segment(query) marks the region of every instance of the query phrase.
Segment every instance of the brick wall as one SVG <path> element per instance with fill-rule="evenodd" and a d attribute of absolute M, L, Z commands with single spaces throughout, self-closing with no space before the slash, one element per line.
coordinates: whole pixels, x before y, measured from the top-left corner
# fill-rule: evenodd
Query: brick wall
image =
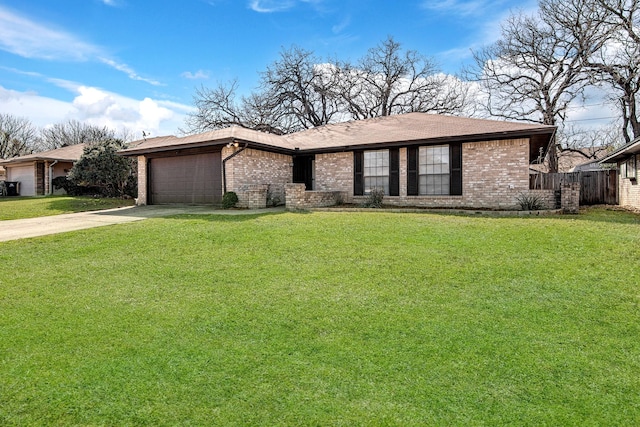
<path fill-rule="evenodd" d="M 621 177 L 620 175 L 619 180 L 619 205 L 622 206 L 640 209 L 640 186 L 637 180 L 633 181 L 628 178 Z"/>
<path fill-rule="evenodd" d="M 346 192 L 336 191 L 305 191 L 305 184 L 297 183 L 285 184 L 286 196 L 286 205 L 287 209 L 303 209 L 312 208 L 333 206 L 344 200 L 347 196 Z"/>
<path fill-rule="evenodd" d="M 551 189 L 552 190 L 546 189 L 548 190 L 529 190 L 526 194 L 538 197 L 540 201 L 545 209 L 557 209 L 556 196 L 555 191 Z"/>
<path fill-rule="evenodd" d="M 618 182 L 619 180 L 619 205 L 622 206 L 640 209 L 640 187 L 638 178 L 638 171 L 636 171 L 636 179 L 634 180 L 624 177 L 622 173 L 624 169 L 621 165 L 618 165 L 619 173 Z M 640 156 L 636 156 L 636 162 L 640 167 Z"/>
<path fill-rule="evenodd" d="M 319 191 L 338 191 L 344 193 L 344 201 L 348 203 L 352 202 L 353 198 L 353 165 L 354 163 L 353 152 L 342 152 L 338 153 L 320 154 L 315 156 L 315 189 Z"/>
<path fill-rule="evenodd" d="M 580 183 L 572 182 L 574 183 L 566 183 L 562 185 L 561 192 L 561 207 L 564 213 L 575 214 L 579 213 L 580 189 Z"/>
<path fill-rule="evenodd" d="M 147 160 L 145 156 L 141 155 L 137 157 L 138 161 L 138 196 L 136 200 L 136 205 L 143 206 L 147 204 L 147 173 L 146 169 L 147 165 Z"/>
<path fill-rule="evenodd" d="M 527 138 L 496 141 L 485 141 L 462 144 L 463 192 L 462 196 L 407 196 L 407 148 L 400 148 L 400 195 L 395 197 L 385 196 L 384 203 L 389 205 L 427 207 L 470 208 L 519 209 L 518 196 L 529 192 L 529 143 Z M 351 164 L 349 181 L 351 195 L 353 191 L 352 153 L 348 153 L 351 159 Z M 366 200 L 367 196 L 354 196 L 353 201 L 360 204 Z"/>
<path fill-rule="evenodd" d="M 267 184 L 249 184 L 244 186 L 241 191 L 237 192 L 238 200 L 236 207 L 252 209 L 264 209 L 267 205 L 267 200 L 270 186 Z"/>
<path fill-rule="evenodd" d="M 291 156 L 251 149 L 246 149 L 226 162 L 226 177 L 227 191 L 233 191 L 237 193 L 239 200 L 238 206 L 244 206 L 243 194 L 247 191 L 251 191 L 248 186 L 253 185 L 268 185 L 271 201 L 278 201 L 281 205 L 285 200 L 285 191 L 284 186 L 292 181 L 293 174 L 292 169 L 293 165 Z M 226 147 L 222 151 L 222 159 L 224 159 L 239 149 Z"/>

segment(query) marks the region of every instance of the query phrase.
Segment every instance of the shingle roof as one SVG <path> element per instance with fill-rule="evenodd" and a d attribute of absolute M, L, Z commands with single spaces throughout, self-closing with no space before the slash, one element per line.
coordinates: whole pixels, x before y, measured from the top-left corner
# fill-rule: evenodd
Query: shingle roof
<path fill-rule="evenodd" d="M 488 135 L 503 135 L 529 133 L 552 133 L 555 127 L 536 124 L 528 124 L 500 121 L 421 113 L 410 113 L 406 114 L 382 117 L 366 120 L 341 123 L 319 127 L 284 136 L 292 145 L 301 149 L 328 148 L 334 148 L 346 146 L 367 145 L 397 142 L 407 142 L 414 141 L 478 137 L 484 138 Z"/>
<path fill-rule="evenodd" d="M 77 144 L 61 148 L 17 157 L 16 157 L 0 161 L 0 165 L 5 165 L 25 162 L 42 160 L 53 161 L 77 161 L 82 156 L 85 144 Z"/>
<path fill-rule="evenodd" d="M 469 118 L 421 113 L 403 114 L 327 125 L 282 136 L 251 130 L 235 126 L 227 128 L 185 137 L 177 137 L 173 136 L 154 138 L 139 142 L 135 147 L 120 151 L 126 155 L 130 155 L 190 147 L 221 144 L 236 140 L 287 151 L 296 149 L 303 150 L 319 150 L 334 151 L 342 148 L 402 142 L 420 141 L 472 140 L 517 137 L 535 135 L 547 135 L 547 141 L 555 130 L 554 126 Z"/>
<path fill-rule="evenodd" d="M 142 152 L 148 152 L 163 151 L 197 146 L 223 144 L 234 140 L 238 140 L 257 143 L 278 148 L 293 149 L 282 136 L 275 135 L 248 129 L 236 126 L 207 132 L 199 134 L 182 137 L 170 136 L 153 138 L 135 142 L 135 146 L 121 151 L 124 154 L 136 154 Z"/>
<path fill-rule="evenodd" d="M 636 138 L 636 139 L 614 151 L 606 157 L 600 160 L 600 163 L 611 163 L 618 162 L 624 160 L 631 155 L 640 153 L 640 138 Z"/>

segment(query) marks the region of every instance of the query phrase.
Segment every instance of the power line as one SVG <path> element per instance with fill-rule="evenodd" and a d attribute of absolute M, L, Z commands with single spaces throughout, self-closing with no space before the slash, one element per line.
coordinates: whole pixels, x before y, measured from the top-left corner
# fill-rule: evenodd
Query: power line
<path fill-rule="evenodd" d="M 598 117 L 594 118 L 576 119 L 564 120 L 564 122 L 573 122 L 590 121 L 605 120 L 610 119 L 614 119 L 619 117 L 617 116 L 610 116 L 608 117 Z"/>

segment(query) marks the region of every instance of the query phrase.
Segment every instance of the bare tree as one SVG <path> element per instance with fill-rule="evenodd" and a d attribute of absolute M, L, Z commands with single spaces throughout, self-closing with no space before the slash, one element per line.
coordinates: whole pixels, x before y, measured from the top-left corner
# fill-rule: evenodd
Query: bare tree
<path fill-rule="evenodd" d="M 608 125 L 587 129 L 565 124 L 560 130 L 557 135 L 557 139 L 559 151 L 559 157 L 569 154 L 576 154 L 584 158 L 585 161 L 598 159 L 602 157 L 607 153 L 620 146 L 622 140 L 619 124 L 614 122 Z"/>
<path fill-rule="evenodd" d="M 437 67 L 432 60 L 414 50 L 403 50 L 401 44 L 395 41 L 391 36 L 372 49 L 355 65 L 348 63 L 340 64 L 338 68 L 341 84 L 340 93 L 346 109 L 353 119 L 359 120 L 373 117 L 419 111 L 424 112 L 453 113 L 462 110 L 466 93 L 462 85 L 450 85 L 446 76 L 438 73 Z"/>
<path fill-rule="evenodd" d="M 298 129 L 306 129 L 332 123 L 340 115 L 339 97 L 336 86 L 336 75 L 333 64 L 324 63 L 311 52 L 295 46 L 281 52 L 279 59 L 267 67 L 266 71 L 262 73 L 262 82 L 261 86 L 268 99 L 272 110 L 282 105 L 290 118 L 296 122 Z"/>
<path fill-rule="evenodd" d="M 281 51 L 280 56 L 262 73 L 259 90 L 246 97 L 236 99 L 237 81 L 227 84 L 222 84 L 213 89 L 200 87 L 193 98 L 197 110 L 188 117 L 184 133 L 199 132 L 235 125 L 279 134 L 297 131 L 345 120 L 351 118 L 355 120 L 411 112 L 459 113 L 470 106 L 468 85 L 456 78 L 437 73 L 437 69 L 432 61 L 415 51 L 404 51 L 393 38 L 389 38 L 371 50 L 355 65 L 334 60 L 323 61 L 311 52 L 295 46 Z"/>
<path fill-rule="evenodd" d="M 53 125 L 42 130 L 41 134 L 42 138 L 42 145 L 43 149 L 50 150 L 83 143 L 90 143 L 99 142 L 115 138 L 115 131 L 106 127 L 100 127 L 80 122 L 76 120 L 68 120 L 67 122 L 59 123 Z"/>
<path fill-rule="evenodd" d="M 623 138 L 628 142 L 640 136 L 640 111 L 638 107 L 638 94 L 640 90 L 640 3 L 636 0 L 541 0 L 541 12 L 568 33 L 585 67 L 594 83 L 601 83 L 614 90 L 609 98 L 620 108 Z"/>
<path fill-rule="evenodd" d="M 584 89 L 589 83 L 589 76 L 583 72 L 583 64 L 574 44 L 563 28 L 546 19 L 545 15 L 533 16 L 518 14 L 509 17 L 502 25 L 501 37 L 494 45 L 474 53 L 476 66 L 472 75 L 480 84 L 486 96 L 489 113 L 493 116 L 514 120 L 527 120 L 548 125 L 557 125 L 564 120 L 570 103 L 583 97 Z M 557 171 L 557 154 L 554 142 L 549 149 L 549 168 L 551 172 Z"/>
<path fill-rule="evenodd" d="M 194 99 L 196 111 L 188 115 L 186 122 L 186 129 L 181 130 L 184 134 L 201 132 L 235 126 L 277 134 L 287 133 L 293 126 L 290 119 L 288 119 L 284 106 L 273 104 L 264 93 L 253 93 L 247 97 L 242 97 L 240 101 L 236 101 L 237 80 L 226 84 L 219 83 L 217 87 L 211 89 L 203 86 L 197 89 Z"/>
<path fill-rule="evenodd" d="M 32 153 L 38 146 L 38 131 L 28 119 L 0 113 L 0 159 L 6 159 L 18 156 Z"/>

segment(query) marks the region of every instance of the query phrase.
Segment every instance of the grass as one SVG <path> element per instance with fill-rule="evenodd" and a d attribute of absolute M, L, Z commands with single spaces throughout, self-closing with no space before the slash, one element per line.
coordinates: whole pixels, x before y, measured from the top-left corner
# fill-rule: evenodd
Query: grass
<path fill-rule="evenodd" d="M 636 425 L 640 424 L 640 217 L 628 213 L 594 210 L 579 216 L 540 218 L 488 218 L 427 214 L 346 213 L 283 214 L 259 216 L 179 216 L 0 244 L 0 425 L 507 425 Z"/>
<path fill-rule="evenodd" d="M 89 211 L 114 208 L 133 205 L 133 200 L 127 200 L 115 198 L 69 197 L 71 196 L 49 196 L 45 197 L 0 197 L 0 220 L 7 220 L 31 218 L 69 213 Z"/>

